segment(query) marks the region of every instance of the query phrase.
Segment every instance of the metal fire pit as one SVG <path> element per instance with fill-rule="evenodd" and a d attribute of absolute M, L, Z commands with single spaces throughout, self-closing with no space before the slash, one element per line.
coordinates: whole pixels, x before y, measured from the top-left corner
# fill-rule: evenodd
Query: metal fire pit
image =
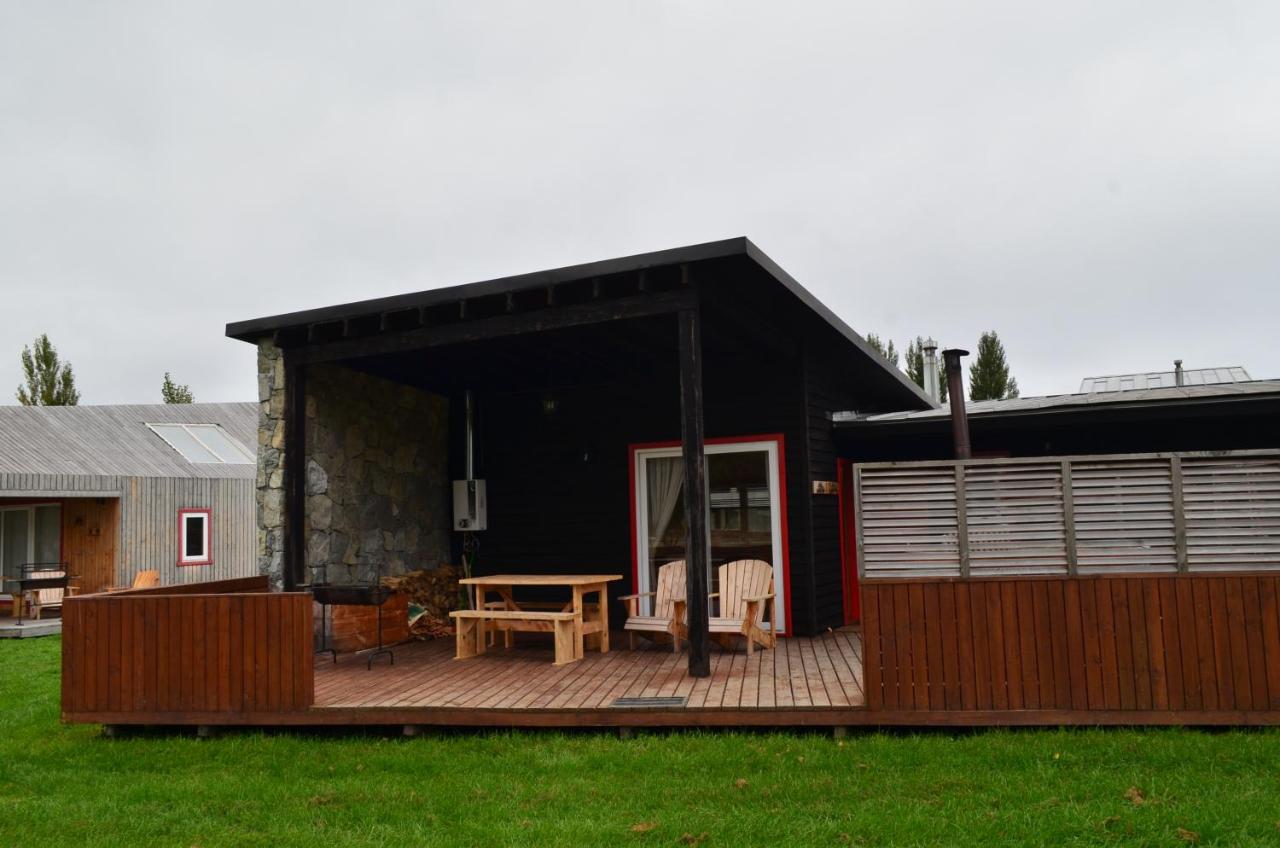
<path fill-rule="evenodd" d="M 377 644 L 367 656 L 367 669 L 371 669 L 373 660 L 380 655 L 388 656 L 390 664 L 394 666 L 394 652 L 383 645 L 383 606 L 392 593 L 391 589 L 382 585 L 380 570 L 373 584 L 335 584 L 324 582 L 314 582 L 308 587 L 315 601 L 322 605 L 322 646 L 315 654 L 330 653 L 333 663 L 337 661 L 337 650 L 329 645 L 328 636 L 332 618 L 331 607 L 336 605 L 359 606 L 372 606 L 376 608 L 377 631 Z"/>
<path fill-rule="evenodd" d="M 381 606 L 391 594 L 391 590 L 385 586 L 363 585 L 320 584 L 311 586 L 311 591 L 316 601 L 324 606 L 339 605 Z"/>

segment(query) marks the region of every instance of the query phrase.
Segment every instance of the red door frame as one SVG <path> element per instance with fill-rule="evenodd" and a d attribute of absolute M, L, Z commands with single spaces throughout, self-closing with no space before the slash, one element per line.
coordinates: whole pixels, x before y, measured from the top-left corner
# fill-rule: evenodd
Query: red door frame
<path fill-rule="evenodd" d="M 775 442 L 777 451 L 777 471 L 778 475 L 783 584 L 785 596 L 785 613 L 786 628 L 779 630 L 779 635 L 790 635 L 792 624 L 792 603 L 785 444 L 785 437 L 780 432 L 760 435 L 704 438 L 704 445 L 715 445 L 758 442 Z M 639 592 L 638 524 L 636 472 L 636 453 L 640 450 L 677 447 L 683 443 L 679 439 L 655 442 L 633 443 L 628 445 L 630 523 L 632 568 L 632 592 Z"/>
<path fill-rule="evenodd" d="M 857 530 L 854 508 L 852 462 L 841 458 L 838 462 L 839 523 L 842 581 L 843 615 L 845 625 L 859 623 L 861 618 L 856 539 Z"/>

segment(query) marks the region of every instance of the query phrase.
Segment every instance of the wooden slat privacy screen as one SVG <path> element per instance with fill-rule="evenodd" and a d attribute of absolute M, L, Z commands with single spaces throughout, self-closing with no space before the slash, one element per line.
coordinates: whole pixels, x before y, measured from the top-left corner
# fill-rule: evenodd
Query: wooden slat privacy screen
<path fill-rule="evenodd" d="M 205 584 L 208 594 L 191 594 L 192 586 L 180 587 L 183 594 L 125 593 L 67 598 L 64 604 L 62 647 L 62 710 L 65 718 L 97 717 L 97 721 L 130 716 L 160 723 L 186 716 L 216 713 L 276 713 L 309 709 L 313 701 L 312 599 L 309 593 L 248 592 L 227 580 L 227 593 L 218 593 L 218 584 Z"/>
<path fill-rule="evenodd" d="M 866 464 L 855 467 L 859 569 L 864 580 L 916 577 L 957 577 L 1142 573 L 1280 568 L 1280 452 L 1246 452 L 1222 455 L 1168 454 L 923 463 Z"/>

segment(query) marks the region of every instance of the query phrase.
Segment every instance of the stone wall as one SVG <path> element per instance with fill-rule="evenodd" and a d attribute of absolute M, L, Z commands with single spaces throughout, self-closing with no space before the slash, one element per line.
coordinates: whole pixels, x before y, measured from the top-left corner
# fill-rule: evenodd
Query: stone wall
<path fill-rule="evenodd" d="M 258 392 L 260 404 L 257 461 L 258 465 L 256 487 L 257 538 L 258 573 L 268 576 L 274 588 L 281 588 L 283 580 L 283 530 L 284 494 L 282 477 L 284 461 L 284 405 L 285 381 L 283 357 L 280 348 L 265 339 L 258 344 Z"/>
<path fill-rule="evenodd" d="M 306 566 L 325 566 L 325 579 L 337 583 L 371 582 L 380 567 L 385 576 L 419 568 L 433 568 L 449 559 L 449 514 L 447 470 L 447 403 L 443 398 L 335 365 L 309 365 L 306 382 Z M 277 589 L 283 585 L 284 463 L 284 367 L 280 348 L 264 340 L 258 349 L 258 382 L 260 406 L 257 485 L 258 569 Z"/>
<path fill-rule="evenodd" d="M 316 365 L 308 368 L 306 407 L 306 565 L 323 567 L 323 578 L 333 583 L 372 582 L 379 572 L 385 576 L 422 568 L 433 568 L 449 559 L 449 516 L 447 468 L 447 403 L 444 398 L 335 365 Z"/>

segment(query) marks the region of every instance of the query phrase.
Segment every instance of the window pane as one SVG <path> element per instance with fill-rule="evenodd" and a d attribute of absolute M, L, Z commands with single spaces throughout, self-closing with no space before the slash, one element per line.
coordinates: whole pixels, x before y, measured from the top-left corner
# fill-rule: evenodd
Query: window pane
<path fill-rule="evenodd" d="M 759 559 L 772 564 L 772 518 L 770 509 L 768 455 L 765 450 L 709 454 L 707 458 L 708 482 L 710 506 L 713 517 L 711 533 L 711 564 L 713 569 L 727 562 L 740 559 Z"/>
<path fill-rule="evenodd" d="M 17 578 L 21 573 L 21 566 L 28 562 L 30 510 L 23 509 L 0 511 L 0 520 L 2 524 L 3 542 L 0 546 L 0 560 L 2 560 L 4 577 Z M 6 590 L 12 587 L 6 586 Z"/>
<path fill-rule="evenodd" d="M 229 436 L 217 425 L 190 425 L 189 429 L 202 443 L 216 454 L 223 462 L 247 464 L 256 461 L 256 457 L 252 455 L 238 442 Z"/>
<path fill-rule="evenodd" d="M 57 563 L 60 558 L 60 539 L 61 535 L 60 512 L 60 506 L 56 505 L 35 507 L 35 560 L 41 563 Z"/>
<path fill-rule="evenodd" d="M 199 514 L 185 516 L 185 541 L 183 559 L 204 559 L 204 531 L 205 517 Z"/>
<path fill-rule="evenodd" d="M 220 462 L 218 457 L 205 448 L 180 425 L 162 424 L 157 424 L 150 427 L 189 461 L 197 463 L 215 463 Z"/>

